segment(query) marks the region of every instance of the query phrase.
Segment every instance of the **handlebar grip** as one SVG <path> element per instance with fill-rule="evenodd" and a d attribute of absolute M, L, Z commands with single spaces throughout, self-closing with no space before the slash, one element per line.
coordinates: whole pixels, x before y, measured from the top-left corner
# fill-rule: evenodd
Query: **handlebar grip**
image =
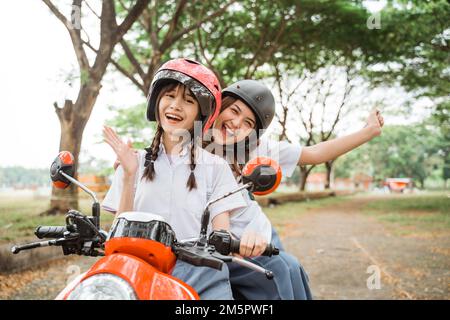
<path fill-rule="evenodd" d="M 62 238 L 67 230 L 67 226 L 38 226 L 35 231 L 35 235 L 40 239 L 47 238 Z"/>
<path fill-rule="evenodd" d="M 265 251 L 262 254 L 262 256 L 267 256 L 271 257 L 273 255 L 278 255 L 279 253 L 279 249 L 277 248 L 272 244 L 268 244 L 266 247 Z M 240 242 L 239 240 L 231 239 L 230 250 L 233 253 L 239 253 L 240 251 Z"/>

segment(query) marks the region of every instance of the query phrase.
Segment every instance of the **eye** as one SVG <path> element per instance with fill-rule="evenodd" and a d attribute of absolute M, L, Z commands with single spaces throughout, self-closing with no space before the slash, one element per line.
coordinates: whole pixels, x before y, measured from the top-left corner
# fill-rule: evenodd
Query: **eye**
<path fill-rule="evenodd" d="M 176 95 L 172 92 L 170 92 L 166 93 L 166 96 L 169 97 L 174 98 L 175 96 Z"/>
<path fill-rule="evenodd" d="M 234 114 L 238 114 L 238 112 L 235 108 L 231 108 L 231 109 Z"/>

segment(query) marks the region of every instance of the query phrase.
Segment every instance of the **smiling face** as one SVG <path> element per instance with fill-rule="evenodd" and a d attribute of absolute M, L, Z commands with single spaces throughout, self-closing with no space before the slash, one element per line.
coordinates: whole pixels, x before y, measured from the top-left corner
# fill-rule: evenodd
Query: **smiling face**
<path fill-rule="evenodd" d="M 256 119 L 254 114 L 250 108 L 241 100 L 230 97 L 225 97 L 222 102 L 223 106 L 222 110 L 215 122 L 213 131 L 214 141 L 219 144 L 233 144 L 244 140 L 254 130 L 256 130 Z"/>
<path fill-rule="evenodd" d="M 171 84 L 162 89 L 159 96 L 158 111 L 159 118 L 158 120 L 165 133 L 172 134 L 179 130 L 191 130 L 194 126 L 194 121 L 199 119 L 199 106 L 198 102 L 187 88 L 181 84 Z"/>

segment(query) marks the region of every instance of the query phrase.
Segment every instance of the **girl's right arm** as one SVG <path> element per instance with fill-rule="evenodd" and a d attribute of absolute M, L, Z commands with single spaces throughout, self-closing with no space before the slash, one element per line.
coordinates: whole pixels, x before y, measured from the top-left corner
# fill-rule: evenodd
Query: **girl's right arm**
<path fill-rule="evenodd" d="M 116 218 L 117 218 L 119 214 L 123 212 L 132 211 L 134 206 L 134 196 L 135 190 L 134 186 L 135 182 L 135 176 L 129 176 L 125 174 L 123 177 L 123 187 L 122 191 L 118 210 L 116 213 Z"/>

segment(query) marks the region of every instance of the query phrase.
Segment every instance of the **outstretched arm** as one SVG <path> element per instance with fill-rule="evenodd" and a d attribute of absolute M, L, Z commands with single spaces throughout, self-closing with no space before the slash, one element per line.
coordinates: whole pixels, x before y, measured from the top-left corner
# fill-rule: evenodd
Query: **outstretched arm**
<path fill-rule="evenodd" d="M 334 159 L 354 149 L 380 135 L 382 126 L 384 125 L 384 120 L 379 111 L 377 110 L 373 110 L 368 117 L 367 124 L 364 128 L 352 134 L 316 144 L 312 146 L 304 147 L 301 154 L 298 164 L 301 165 L 316 164 L 320 164 Z"/>

